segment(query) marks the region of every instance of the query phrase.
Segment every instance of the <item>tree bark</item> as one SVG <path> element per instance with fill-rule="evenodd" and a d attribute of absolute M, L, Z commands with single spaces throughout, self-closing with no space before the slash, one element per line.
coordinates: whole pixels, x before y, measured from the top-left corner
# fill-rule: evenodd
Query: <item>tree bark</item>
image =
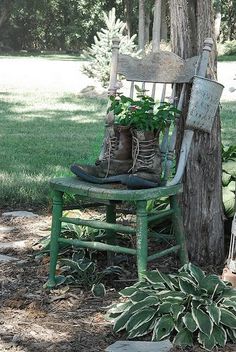
<path fill-rule="evenodd" d="M 144 50 L 145 44 L 145 0 L 139 0 L 139 22 L 138 39 L 138 45 L 140 50 Z"/>
<path fill-rule="evenodd" d="M 153 52 L 158 52 L 160 49 L 160 41 L 161 23 L 161 15 L 162 1 L 160 0 L 155 0 L 154 9 L 153 29 L 152 34 L 152 48 Z"/>
<path fill-rule="evenodd" d="M 215 31 L 215 35 L 216 39 L 218 39 L 220 34 L 221 18 L 222 17 L 221 14 L 221 0 L 217 0 L 215 3 L 215 25 L 214 23 Z"/>
<path fill-rule="evenodd" d="M 166 1 L 162 1 L 161 8 L 161 27 L 160 34 L 161 40 L 167 41 L 168 35 L 168 34 L 167 17 L 167 5 Z"/>
<path fill-rule="evenodd" d="M 124 11 L 126 20 L 127 30 L 128 32 L 128 36 L 131 37 L 132 35 L 132 12 L 133 4 L 133 0 L 125 0 L 123 1 L 124 5 Z"/>
<path fill-rule="evenodd" d="M 2 0 L 0 3 L 0 28 L 7 22 L 10 17 L 13 3 L 15 1 L 11 0 Z"/>
<path fill-rule="evenodd" d="M 221 149 L 220 126 L 219 114 L 217 114 L 211 134 L 196 131 L 188 159 L 184 180 L 183 207 L 184 224 L 188 245 L 189 252 L 191 261 L 201 264 L 217 264 L 222 263 L 224 256 L 223 215 L 221 185 Z M 203 43 L 205 38 L 210 37 L 214 38 L 214 24 L 212 4 L 211 0 L 170 0 L 171 24 L 171 38 L 173 51 L 181 57 L 186 58 L 197 55 L 201 52 Z M 181 121 L 180 122 L 179 141 L 182 136 L 184 124 L 188 107 L 189 96 L 190 88 L 187 92 Z M 211 56 L 211 64 L 215 64 L 215 49 Z"/>

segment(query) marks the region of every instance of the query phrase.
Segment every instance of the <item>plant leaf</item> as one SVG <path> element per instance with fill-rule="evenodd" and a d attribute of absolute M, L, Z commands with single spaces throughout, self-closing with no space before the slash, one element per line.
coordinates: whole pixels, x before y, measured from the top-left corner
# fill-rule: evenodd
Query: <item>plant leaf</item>
<path fill-rule="evenodd" d="M 221 312 L 218 306 L 213 302 L 213 303 L 207 306 L 206 308 L 208 312 L 210 317 L 215 324 L 218 325 L 220 321 L 221 313 Z"/>
<path fill-rule="evenodd" d="M 136 329 L 144 323 L 148 322 L 148 321 L 152 320 L 152 319 L 156 313 L 156 311 L 154 308 L 148 307 L 146 308 L 145 308 L 140 311 L 136 312 L 136 313 L 131 315 L 130 319 L 128 320 L 127 325 L 126 327 L 127 331 L 131 331 L 134 329 Z"/>
<path fill-rule="evenodd" d="M 181 291 L 189 295 L 189 294 L 192 295 L 197 295 L 198 293 L 198 291 L 195 286 L 191 283 L 186 281 L 181 278 L 179 279 L 179 283 Z"/>
<path fill-rule="evenodd" d="M 115 318 L 113 329 L 115 333 L 116 331 L 116 333 L 124 329 L 125 329 L 125 328 L 130 317 L 130 313 L 127 311 L 123 312 L 116 320 Z"/>
<path fill-rule="evenodd" d="M 151 329 L 150 328 L 152 324 L 152 322 L 151 320 L 142 324 L 138 327 L 131 330 L 128 335 L 128 338 L 134 338 L 143 336 L 149 333 Z"/>
<path fill-rule="evenodd" d="M 198 328 L 197 324 L 192 315 L 190 312 L 187 312 L 183 318 L 183 321 L 188 330 L 192 332 L 196 331 L 197 327 Z"/>
<path fill-rule="evenodd" d="M 227 336 L 226 332 L 223 327 L 215 325 L 214 324 L 212 335 L 214 338 L 216 344 L 222 347 L 224 347 L 227 341 Z"/>
<path fill-rule="evenodd" d="M 185 264 L 180 270 L 180 272 L 189 272 L 191 276 L 195 279 L 197 283 L 199 283 L 204 279 L 205 275 L 203 271 L 198 267 L 192 264 L 193 263 L 187 263 L 189 264 Z"/>
<path fill-rule="evenodd" d="M 187 328 L 183 328 L 185 329 L 180 330 L 177 334 L 174 339 L 173 344 L 178 346 L 178 345 L 183 347 L 188 346 L 192 346 L 193 344 L 193 339 L 192 334 Z"/>
<path fill-rule="evenodd" d="M 212 274 L 207 276 L 200 282 L 200 286 L 203 290 L 204 289 L 210 294 L 222 292 L 226 286 L 225 283 L 216 275 Z"/>
<path fill-rule="evenodd" d="M 143 291 L 138 291 L 140 292 L 137 292 L 130 296 L 130 300 L 134 303 L 141 301 L 150 296 L 149 295 L 149 294 Z"/>
<path fill-rule="evenodd" d="M 157 341 L 161 340 L 169 335 L 174 328 L 175 326 L 173 318 L 169 315 L 163 315 L 157 322 L 154 327 L 153 329 L 153 333 L 152 340 L 157 340 Z"/>
<path fill-rule="evenodd" d="M 171 309 L 172 314 L 173 312 L 173 316 L 174 320 L 177 320 L 178 319 L 180 314 L 183 313 L 184 309 L 185 311 L 185 307 L 183 305 L 177 304 L 172 304 Z"/>
<path fill-rule="evenodd" d="M 200 330 L 206 334 L 208 336 L 210 336 L 212 332 L 213 327 L 213 323 L 209 316 L 204 312 L 200 309 L 198 309 L 192 308 L 192 314 L 195 321 L 199 329 Z"/>
<path fill-rule="evenodd" d="M 158 309 L 158 314 L 160 315 L 165 314 L 170 312 L 172 304 L 169 302 L 163 302 L 165 303 L 161 303 Z"/>
<path fill-rule="evenodd" d="M 220 308 L 221 314 L 220 322 L 224 325 L 225 325 L 231 328 L 232 329 L 236 329 L 236 314 L 234 314 L 228 310 L 224 308 Z"/>
<path fill-rule="evenodd" d="M 127 287 L 120 291 L 119 294 L 124 297 L 129 297 L 133 294 L 137 292 L 138 292 L 140 291 L 136 288 L 132 286 L 131 287 Z"/>
<path fill-rule="evenodd" d="M 92 287 L 91 291 L 95 297 L 104 297 L 106 293 L 106 290 L 104 284 L 100 283 L 96 283 L 98 284 L 94 284 Z"/>
<path fill-rule="evenodd" d="M 158 303 L 158 299 L 156 297 L 150 296 L 141 301 L 134 304 L 129 308 L 129 313 L 132 314 L 147 307 L 151 306 Z"/>
<path fill-rule="evenodd" d="M 205 349 L 209 351 L 211 351 L 215 345 L 215 340 L 213 336 L 208 336 L 201 331 L 200 330 L 198 337 L 198 339 L 200 343 L 204 348 Z"/>

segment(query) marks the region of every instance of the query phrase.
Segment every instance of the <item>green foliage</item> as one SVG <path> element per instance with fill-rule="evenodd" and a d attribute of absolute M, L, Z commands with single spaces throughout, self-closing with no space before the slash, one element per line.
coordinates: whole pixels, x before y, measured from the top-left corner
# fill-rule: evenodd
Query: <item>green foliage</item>
<path fill-rule="evenodd" d="M 235 196 L 236 168 L 236 145 L 232 145 L 227 148 L 222 145 L 222 178 L 223 194 L 223 198 L 224 210 L 226 217 L 230 218 L 234 216 L 235 210 Z"/>
<path fill-rule="evenodd" d="M 106 27 L 101 29 L 94 38 L 94 43 L 88 50 L 85 54 L 90 61 L 88 64 L 83 66 L 83 72 L 90 77 L 95 78 L 102 83 L 103 86 L 107 86 L 109 81 L 110 69 L 110 65 L 112 53 L 112 39 L 115 37 L 120 39 L 120 53 L 125 54 L 129 54 L 137 57 L 136 46 L 134 42 L 136 35 L 134 35 L 130 38 L 126 35 L 124 33 L 126 29 L 126 24 L 120 20 L 116 19 L 115 8 L 113 8 L 107 15 L 103 11 L 103 17 Z"/>
<path fill-rule="evenodd" d="M 119 97 L 110 96 L 111 104 L 108 111 L 113 111 L 115 116 L 115 123 L 122 125 L 127 126 L 133 127 L 139 130 L 148 131 L 164 131 L 166 127 L 170 125 L 173 120 L 174 122 L 176 115 L 181 112 L 176 108 L 169 102 L 156 103 L 152 97 L 141 94 L 138 95 L 139 100 L 134 100 L 130 98 L 123 95 L 117 96 Z"/>
<path fill-rule="evenodd" d="M 128 338 L 136 338 L 152 333 L 152 340 L 156 341 L 168 338 L 172 340 L 175 345 L 186 346 L 190 346 L 194 344 L 198 344 L 206 350 L 211 350 L 216 346 L 224 347 L 227 341 L 236 342 L 236 290 L 231 288 L 228 283 L 223 282 L 217 275 L 207 275 L 199 268 L 191 264 L 187 264 L 180 269 L 178 274 L 174 275 L 163 274 L 157 270 L 144 273 L 144 281 L 137 283 L 130 287 L 123 289 L 120 293 L 123 302 L 113 305 L 108 312 L 108 318 L 113 321 L 115 333 L 126 329 Z"/>
<path fill-rule="evenodd" d="M 65 258 L 60 260 L 61 270 L 63 275 L 58 276 L 61 280 L 57 281 L 57 285 L 67 284 L 70 285 L 78 285 L 86 289 L 90 289 L 95 296 L 99 297 L 103 297 L 106 292 L 104 284 L 101 282 L 105 277 L 113 275 L 119 275 L 123 272 L 118 266 L 112 266 L 108 267 L 102 271 L 98 271 L 95 263 L 85 256 L 85 251 L 82 249 L 72 254 L 72 259 Z"/>

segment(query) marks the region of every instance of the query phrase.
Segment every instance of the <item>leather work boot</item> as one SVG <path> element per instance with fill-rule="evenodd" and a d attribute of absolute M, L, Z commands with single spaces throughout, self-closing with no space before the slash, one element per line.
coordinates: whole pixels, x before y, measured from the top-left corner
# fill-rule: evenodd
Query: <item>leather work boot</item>
<path fill-rule="evenodd" d="M 120 182 L 128 177 L 128 172 L 132 166 L 132 137 L 130 129 L 128 126 L 124 126 L 111 124 L 107 124 L 105 132 L 105 137 L 103 143 L 102 150 L 98 160 L 96 161 L 95 165 L 89 165 L 73 164 L 71 167 L 71 171 L 78 176 L 83 179 L 90 182 L 97 183 L 101 183 Z"/>
<path fill-rule="evenodd" d="M 132 171 L 132 175 L 130 175 L 127 185 L 131 188 L 146 188 L 157 187 L 160 183 L 162 170 L 161 165 L 161 155 L 158 138 L 159 133 L 150 131 L 141 131 L 134 129 L 132 131 L 132 156 L 133 162 Z"/>

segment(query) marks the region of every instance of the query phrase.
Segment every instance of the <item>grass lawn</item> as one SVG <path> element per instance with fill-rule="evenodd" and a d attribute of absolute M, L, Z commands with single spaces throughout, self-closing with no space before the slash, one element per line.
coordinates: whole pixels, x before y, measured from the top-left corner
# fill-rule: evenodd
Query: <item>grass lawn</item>
<path fill-rule="evenodd" d="M 0 57 L 0 135 L 0 200 L 1 208 L 27 209 L 34 208 L 49 208 L 49 193 L 48 180 L 53 177 L 71 174 L 69 168 L 72 163 L 76 161 L 88 163 L 93 163 L 98 155 L 103 135 L 103 120 L 106 108 L 106 100 L 99 98 L 86 98 L 78 95 L 81 82 L 85 77 L 78 73 L 79 67 L 76 61 L 57 57 L 45 58 L 12 58 Z M 236 144 L 234 117 L 236 113 L 236 102 L 222 103 L 222 132 L 223 140 L 226 145 Z M 65 71 L 69 67 L 64 65 L 71 65 L 71 71 Z"/>

